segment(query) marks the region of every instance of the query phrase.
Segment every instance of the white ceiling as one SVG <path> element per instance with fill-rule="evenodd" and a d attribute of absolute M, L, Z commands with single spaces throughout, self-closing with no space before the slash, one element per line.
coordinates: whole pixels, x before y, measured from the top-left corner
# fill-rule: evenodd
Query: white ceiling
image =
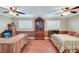
<path fill-rule="evenodd" d="M 21 14 L 18 16 L 15 17 L 35 17 L 39 16 L 44 17 L 52 17 L 56 18 L 61 17 L 69 17 L 74 15 L 76 14 L 70 14 L 65 16 L 61 16 L 61 15 L 63 11 L 61 11 L 61 9 L 66 7 L 68 6 L 16 6 L 17 10 L 18 10 L 25 13 L 25 15 L 21 15 Z M 8 10 L 9 8 L 10 7 L 6 7 L 4 6 L 5 7 L 0 7 L 0 14 L 3 15 L 11 17 L 13 17 L 13 15 L 7 14 L 9 13 L 5 14 L 3 12 Z M 78 11 L 79 11 L 79 10 L 78 9 Z M 57 14 L 58 13 L 60 14 Z M 78 13 L 77 12 L 77 14 L 78 14 Z"/>

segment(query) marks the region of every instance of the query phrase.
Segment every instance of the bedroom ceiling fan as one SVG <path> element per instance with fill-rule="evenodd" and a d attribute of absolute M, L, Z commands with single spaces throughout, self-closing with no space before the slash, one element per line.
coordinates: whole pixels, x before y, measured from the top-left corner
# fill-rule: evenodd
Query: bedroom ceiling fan
<path fill-rule="evenodd" d="M 14 6 L 10 7 L 9 7 L 8 11 L 3 12 L 3 13 L 7 13 L 14 14 L 18 16 L 19 16 L 19 14 L 25 15 L 25 13 L 18 11 L 16 7 Z"/>
<path fill-rule="evenodd" d="M 63 8 L 61 9 L 63 11 L 56 14 L 61 14 L 61 16 L 64 16 L 66 14 L 66 15 L 70 13 L 73 13 L 74 14 L 77 13 L 78 11 L 75 10 L 79 8 L 79 6 L 76 6 L 76 7 L 70 8 L 70 7 Z M 61 13 L 62 13 L 62 14 Z M 64 15 L 63 14 L 64 14 Z"/>

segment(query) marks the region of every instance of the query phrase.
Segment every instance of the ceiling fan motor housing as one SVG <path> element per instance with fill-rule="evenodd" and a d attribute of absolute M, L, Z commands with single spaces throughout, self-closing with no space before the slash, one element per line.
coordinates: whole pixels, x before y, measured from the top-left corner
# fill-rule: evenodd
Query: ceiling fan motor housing
<path fill-rule="evenodd" d="M 14 12 L 16 12 L 16 8 L 13 6 L 14 7 L 10 7 L 10 10 Z"/>
<path fill-rule="evenodd" d="M 70 11 L 69 8 L 70 7 L 66 7 L 64 10 L 64 12 L 66 12 Z"/>

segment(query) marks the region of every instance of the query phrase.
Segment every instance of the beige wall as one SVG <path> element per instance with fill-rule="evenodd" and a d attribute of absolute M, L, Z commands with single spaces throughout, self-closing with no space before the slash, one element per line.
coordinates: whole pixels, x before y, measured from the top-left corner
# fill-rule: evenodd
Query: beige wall
<path fill-rule="evenodd" d="M 69 18 L 69 30 L 76 31 L 78 34 L 79 32 L 79 15 L 75 15 L 75 16 Z"/>
<path fill-rule="evenodd" d="M 10 18 L 5 16 L 0 16 L 0 33 L 1 33 L 5 30 L 7 29 L 7 24 L 11 23 L 12 22 Z"/>
<path fill-rule="evenodd" d="M 69 23 L 67 18 L 64 18 L 60 19 L 60 31 L 68 30 Z"/>

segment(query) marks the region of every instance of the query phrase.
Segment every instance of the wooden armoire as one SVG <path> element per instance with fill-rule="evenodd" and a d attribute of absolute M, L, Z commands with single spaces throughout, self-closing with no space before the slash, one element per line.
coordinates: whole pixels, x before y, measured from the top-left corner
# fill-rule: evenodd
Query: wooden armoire
<path fill-rule="evenodd" d="M 43 18 L 39 17 L 35 19 L 35 39 L 38 40 L 43 40 L 44 38 L 45 33 L 44 35 L 45 31 L 45 30 L 44 26 L 45 22 Z"/>

